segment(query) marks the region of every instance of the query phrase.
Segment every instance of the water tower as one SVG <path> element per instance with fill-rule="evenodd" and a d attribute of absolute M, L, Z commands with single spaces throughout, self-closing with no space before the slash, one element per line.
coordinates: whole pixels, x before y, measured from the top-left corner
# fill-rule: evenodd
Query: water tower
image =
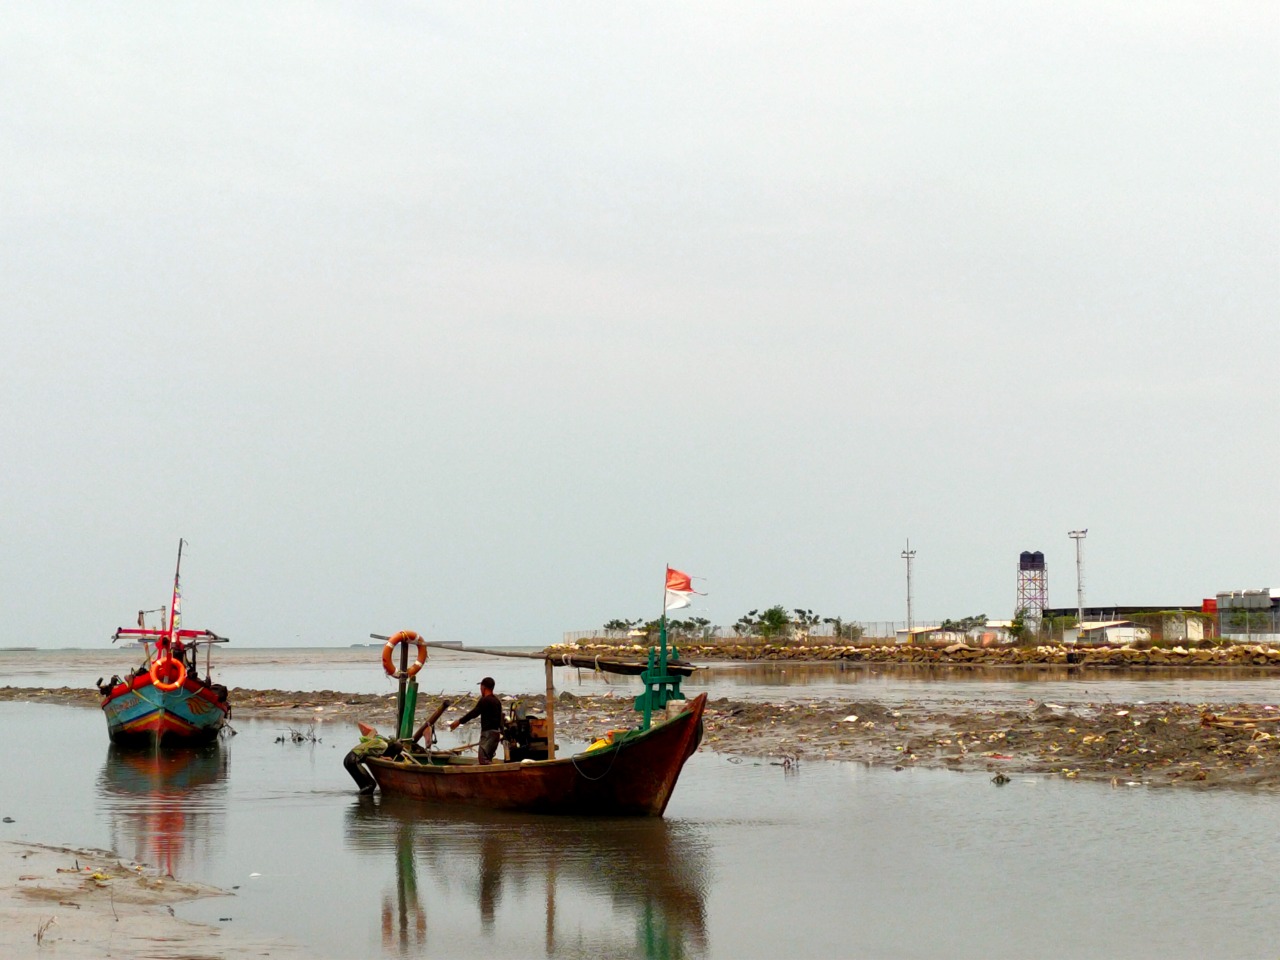
<path fill-rule="evenodd" d="M 1047 602 L 1047 570 L 1043 552 L 1037 551 L 1024 551 L 1020 554 L 1018 568 L 1016 615 L 1019 610 L 1023 611 L 1024 621 L 1029 632 L 1038 632 Z"/>

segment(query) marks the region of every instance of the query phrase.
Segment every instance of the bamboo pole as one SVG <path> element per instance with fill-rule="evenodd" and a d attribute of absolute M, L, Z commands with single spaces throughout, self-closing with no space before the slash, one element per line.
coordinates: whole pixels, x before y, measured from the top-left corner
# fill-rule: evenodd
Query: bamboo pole
<path fill-rule="evenodd" d="M 646 667 L 646 663 L 618 661 L 595 656 L 567 654 L 547 654 L 543 652 L 523 652 L 451 645 L 433 641 L 424 641 L 426 646 L 459 653 L 470 653 L 501 657 L 550 661 L 555 665 L 576 667 L 582 669 L 593 669 L 628 675 L 639 675 Z M 689 677 L 698 667 L 685 661 L 667 660 L 667 672 Z M 369 638 L 384 641 L 389 637 L 371 633 Z"/>
<path fill-rule="evenodd" d="M 546 690 L 545 717 L 546 725 L 548 755 L 547 760 L 555 760 L 555 725 L 554 721 L 555 695 L 553 680 L 553 663 L 549 660 L 545 660 Z"/>
<path fill-rule="evenodd" d="M 484 654 L 485 655 L 501 657 L 544 660 L 546 655 L 540 652 L 522 652 L 497 650 L 475 647 L 466 647 L 443 643 L 436 641 L 423 641 L 425 646 L 438 648 L 447 651 Z M 371 633 L 370 638 L 376 640 L 389 640 L 388 636 Z"/>

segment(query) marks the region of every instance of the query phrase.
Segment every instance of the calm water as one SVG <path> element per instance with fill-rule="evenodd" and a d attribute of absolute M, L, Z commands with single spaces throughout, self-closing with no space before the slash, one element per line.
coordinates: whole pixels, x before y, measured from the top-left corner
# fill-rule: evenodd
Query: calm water
<path fill-rule="evenodd" d="M 756 664 L 736 663 L 714 664 L 685 681 L 685 689 L 718 697 L 763 700 L 841 697 L 858 700 L 943 702 L 959 698 L 998 702 L 1087 697 L 1096 700 L 1172 700 L 1195 703 L 1229 701 L 1280 702 L 1280 671 L 1257 668 L 1151 668 L 1123 671 L 1101 668 L 927 666 L 783 662 Z M 380 669 L 380 648 L 294 649 L 241 649 L 230 647 L 217 650 L 214 663 L 215 679 L 233 688 L 390 693 L 397 687 Z M 91 686 L 97 678 L 127 671 L 141 660 L 139 651 L 106 646 L 103 650 L 0 651 L 0 686 Z M 422 697 L 473 690 L 482 676 L 494 676 L 500 694 L 542 693 L 545 683 L 542 662 L 479 656 L 435 649 L 419 678 Z M 557 691 L 634 696 L 639 689 L 638 679 L 557 666 L 554 672 Z"/>
<path fill-rule="evenodd" d="M 156 757 L 121 754 L 108 747 L 103 719 L 95 710 L 1 702 L 0 787 L 0 838 L 101 846 L 235 891 L 235 896 L 178 907 L 182 916 L 292 939 L 321 957 L 656 957 L 660 958 L 897 957 L 1274 957 L 1280 851 L 1274 839 L 1276 799 L 1273 795 L 1109 787 L 1026 777 L 997 789 L 985 775 L 870 770 L 851 764 L 807 762 L 794 772 L 699 751 L 687 766 L 664 821 L 589 821 L 453 812 L 357 797 L 339 761 L 350 745 L 345 729 L 321 727 L 319 744 L 276 744 L 282 725 L 237 719 L 239 734 L 209 753 Z M 243 664 L 245 671 L 307 675 L 294 662 Z M 1242 678 L 1231 682 L 1262 697 L 1271 680 Z M 744 688 L 807 695 L 807 687 L 780 690 L 758 677 Z M 345 675 L 345 665 L 314 666 L 315 675 Z M 823 681 L 854 697 L 865 694 L 829 677 Z M 537 691 L 542 668 L 534 663 L 529 691 Z M 457 667 L 469 679 L 475 664 Z"/>

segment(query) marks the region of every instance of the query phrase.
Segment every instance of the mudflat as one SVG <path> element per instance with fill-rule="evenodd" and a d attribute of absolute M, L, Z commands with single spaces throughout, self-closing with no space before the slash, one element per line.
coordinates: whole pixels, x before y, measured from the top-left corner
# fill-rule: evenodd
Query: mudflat
<path fill-rule="evenodd" d="M 994 775 L 1038 774 L 1131 785 L 1280 789 L 1280 711 L 1275 704 L 1251 703 L 1104 702 L 1061 696 L 1052 701 L 1030 700 L 1016 704 L 969 699 L 923 704 L 839 697 L 764 702 L 719 698 L 708 703 L 703 748 L 746 760 L 786 764 L 809 760 L 852 761 L 895 768 L 924 767 L 990 772 Z M 369 722 L 388 730 L 393 726 L 396 695 L 233 689 L 234 717 L 276 720 L 283 731 L 318 731 L 340 745 L 344 736 L 356 742 L 355 721 Z M 577 696 L 566 691 L 558 696 L 555 711 L 559 742 L 592 740 L 604 730 L 635 724 L 630 696 L 601 695 Z M 0 699 L 98 707 L 96 691 L 76 688 L 0 687 Z M 521 697 L 531 710 L 543 709 L 542 697 Z M 469 704 L 472 692 L 449 697 L 456 704 Z M 422 700 L 420 713 L 434 708 L 434 700 Z"/>

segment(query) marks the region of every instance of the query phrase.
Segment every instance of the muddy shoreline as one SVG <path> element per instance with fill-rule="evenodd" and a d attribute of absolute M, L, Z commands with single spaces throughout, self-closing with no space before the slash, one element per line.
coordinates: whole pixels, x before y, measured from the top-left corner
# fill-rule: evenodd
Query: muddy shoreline
<path fill-rule="evenodd" d="M 709 701 L 702 748 L 733 757 L 792 764 L 809 760 L 851 761 L 896 769 L 916 767 L 990 772 L 994 777 L 1032 774 L 1133 785 L 1280 789 L 1280 711 L 1275 704 L 1248 703 L 1102 702 L 1060 696 L 1057 701 L 991 702 L 960 699 L 923 704 L 874 701 L 852 697 L 828 697 L 815 700 L 764 702 L 720 698 Z M 389 730 L 395 711 L 395 695 L 233 689 L 233 717 L 276 721 L 282 731 L 318 736 L 337 745 L 356 740 L 355 721 L 366 721 Z M 598 695 L 580 696 L 564 691 L 556 700 L 558 742 L 587 742 L 606 729 L 635 724 L 630 696 Z M 0 687 L 0 700 L 97 708 L 100 697 L 87 689 Z M 446 721 L 471 704 L 471 693 L 456 694 Z M 524 696 L 522 702 L 540 712 L 544 698 Z M 434 699 L 420 703 L 420 713 L 434 707 Z"/>
<path fill-rule="evenodd" d="M 87 958 L 109 956 L 163 958 L 219 958 L 237 960 L 266 956 L 294 958 L 304 954 L 283 940 L 247 937 L 240 933 L 177 918 L 171 905 L 200 898 L 234 896 L 231 891 L 181 880 L 103 850 L 54 846 L 22 841 L 0 841 L 0 954 L 8 958 L 33 957 Z"/>

